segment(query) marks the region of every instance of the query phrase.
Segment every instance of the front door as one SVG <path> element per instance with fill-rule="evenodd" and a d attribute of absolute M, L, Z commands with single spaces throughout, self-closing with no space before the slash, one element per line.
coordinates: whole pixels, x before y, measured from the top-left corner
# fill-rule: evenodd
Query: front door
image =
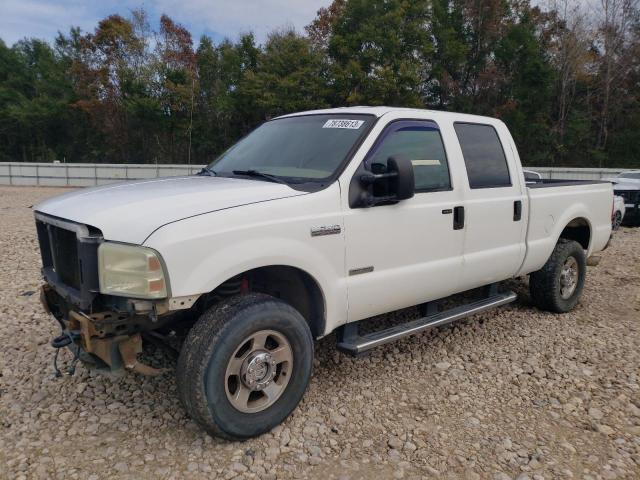
<path fill-rule="evenodd" d="M 345 214 L 346 260 L 349 310 L 348 321 L 354 321 L 441 297 L 455 289 L 462 271 L 464 234 L 463 229 L 454 229 L 454 208 L 461 204 L 460 189 L 453 188 L 443 141 L 437 124 L 431 121 L 401 120 L 389 123 L 365 158 L 365 168 L 376 173 L 384 173 L 389 156 L 404 155 L 411 160 L 414 168 L 416 192 L 413 198 L 388 205 L 380 205 L 367 208 L 348 208 Z"/>

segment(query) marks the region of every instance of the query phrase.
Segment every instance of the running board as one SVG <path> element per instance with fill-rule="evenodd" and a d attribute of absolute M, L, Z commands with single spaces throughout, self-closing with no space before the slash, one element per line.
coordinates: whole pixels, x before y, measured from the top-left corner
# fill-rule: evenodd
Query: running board
<path fill-rule="evenodd" d="M 382 330 L 369 333 L 362 335 L 358 334 L 358 322 L 345 325 L 340 333 L 337 348 L 342 351 L 355 356 L 381 345 L 388 343 L 407 336 L 417 334 L 433 328 L 448 324 L 475 314 L 510 303 L 516 300 L 517 296 L 513 291 L 502 293 L 495 293 L 482 299 L 437 313 L 427 314 L 427 316 Z"/>

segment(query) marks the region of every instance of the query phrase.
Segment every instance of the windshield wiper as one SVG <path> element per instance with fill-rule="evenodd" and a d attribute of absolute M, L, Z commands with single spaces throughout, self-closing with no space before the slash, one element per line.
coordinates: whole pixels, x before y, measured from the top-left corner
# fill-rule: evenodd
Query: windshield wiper
<path fill-rule="evenodd" d="M 288 185 L 286 181 L 285 181 L 279 177 L 265 173 L 252 169 L 248 170 L 233 170 L 232 173 L 236 175 L 243 175 L 253 177 L 257 177 L 266 179 L 273 182 Z"/>
<path fill-rule="evenodd" d="M 217 174 L 214 170 L 207 168 L 209 167 L 205 167 L 201 169 L 196 175 L 201 176 L 216 176 Z"/>

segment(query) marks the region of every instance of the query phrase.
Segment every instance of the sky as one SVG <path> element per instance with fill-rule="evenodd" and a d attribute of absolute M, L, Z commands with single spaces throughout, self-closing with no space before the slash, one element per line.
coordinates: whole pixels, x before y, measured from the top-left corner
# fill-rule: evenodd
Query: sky
<path fill-rule="evenodd" d="M 66 34 L 72 26 L 78 26 L 85 32 L 93 31 L 100 20 L 115 12 L 127 18 L 132 10 L 142 7 L 148 12 L 152 26 L 157 27 L 160 16 L 165 13 L 190 31 L 197 45 L 200 35 L 206 34 L 218 42 L 224 38 L 237 39 L 240 34 L 253 31 L 259 43 L 263 42 L 269 32 L 282 27 L 293 27 L 300 31 L 313 20 L 318 9 L 330 4 L 331 0 L 151 0 L 95 0 L 91 1 L 73 0 L 0 0 L 0 37 L 8 46 L 25 37 L 31 37 L 52 41 L 60 30 Z"/>

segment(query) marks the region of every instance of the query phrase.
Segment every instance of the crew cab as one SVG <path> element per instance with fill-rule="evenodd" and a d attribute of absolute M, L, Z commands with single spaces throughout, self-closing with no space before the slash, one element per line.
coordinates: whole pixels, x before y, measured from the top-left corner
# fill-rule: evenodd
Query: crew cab
<path fill-rule="evenodd" d="M 82 360 L 151 375 L 161 372 L 137 359 L 144 339 L 181 323 L 189 328 L 179 354 L 176 374 L 179 397 L 190 416 L 210 433 L 229 438 L 248 438 L 267 431 L 285 419 L 301 400 L 313 369 L 314 340 L 336 331 L 338 349 L 356 355 L 398 338 L 424 331 L 515 300 L 516 295 L 500 286 L 500 281 L 530 274 L 530 295 L 537 307 L 559 313 L 570 311 L 579 300 L 585 280 L 587 257 L 605 248 L 611 236 L 612 187 L 610 182 L 542 180 L 527 187 L 516 146 L 505 124 L 494 118 L 426 110 L 379 107 L 353 107 L 304 112 L 283 116 L 264 123 L 195 176 L 134 181 L 76 191 L 44 201 L 34 207 L 43 265 L 43 303 L 63 328 L 53 346 L 71 348 Z M 378 330 L 362 327 L 373 316 L 418 305 L 421 317 Z M 480 297 L 443 309 L 441 298 L 476 289 Z"/>

